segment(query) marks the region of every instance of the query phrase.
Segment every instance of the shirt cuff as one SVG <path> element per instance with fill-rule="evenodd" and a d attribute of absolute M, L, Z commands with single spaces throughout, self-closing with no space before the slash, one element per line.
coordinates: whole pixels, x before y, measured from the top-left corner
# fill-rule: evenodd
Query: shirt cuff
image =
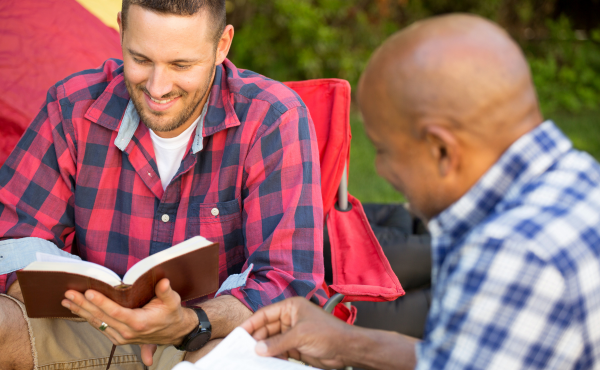
<path fill-rule="evenodd" d="M 250 265 L 243 273 L 230 275 L 223 283 L 215 295 L 215 298 L 225 292 L 237 288 L 245 286 L 249 275 L 253 268 L 253 264 Z"/>
<path fill-rule="evenodd" d="M 51 242 L 40 238 L 29 237 L 18 239 L 11 239 L 0 241 L 0 275 L 7 274 L 24 268 L 32 262 L 36 261 L 36 253 L 38 252 L 66 257 L 76 259 L 80 259 L 79 257 L 63 251 Z"/>

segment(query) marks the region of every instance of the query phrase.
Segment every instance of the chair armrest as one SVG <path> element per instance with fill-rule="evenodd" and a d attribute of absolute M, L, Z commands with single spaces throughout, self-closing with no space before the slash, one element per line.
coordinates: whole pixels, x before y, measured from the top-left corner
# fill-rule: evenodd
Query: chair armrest
<path fill-rule="evenodd" d="M 335 307 L 338 303 L 342 302 L 345 296 L 344 295 L 340 293 L 336 293 L 331 297 L 329 298 L 323 307 L 324 311 L 328 313 L 332 313 Z"/>

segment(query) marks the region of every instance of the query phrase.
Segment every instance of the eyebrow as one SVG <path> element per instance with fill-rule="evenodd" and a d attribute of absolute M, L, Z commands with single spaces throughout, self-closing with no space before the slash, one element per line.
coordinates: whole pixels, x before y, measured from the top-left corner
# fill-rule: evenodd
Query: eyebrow
<path fill-rule="evenodd" d="M 188 63 L 192 64 L 196 62 L 197 62 L 197 60 L 185 59 L 177 59 L 175 60 L 169 61 L 169 63 Z M 128 48 L 129 49 L 127 49 L 129 53 L 137 57 L 143 58 L 149 60 L 151 59 L 142 54 L 134 51 Z"/>

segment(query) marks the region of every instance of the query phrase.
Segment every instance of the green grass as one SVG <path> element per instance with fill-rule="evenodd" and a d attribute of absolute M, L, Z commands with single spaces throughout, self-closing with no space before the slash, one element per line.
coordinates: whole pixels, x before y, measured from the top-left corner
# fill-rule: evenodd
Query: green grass
<path fill-rule="evenodd" d="M 354 112 L 351 116 L 352 139 L 349 180 L 349 192 L 364 203 L 395 203 L 404 201 L 404 197 L 392 188 L 384 179 L 377 175 L 374 165 L 375 155 L 375 150 L 365 134 L 359 113 Z M 588 152 L 600 162 L 600 110 L 575 114 L 562 113 L 549 116 L 573 142 L 575 147 Z"/>

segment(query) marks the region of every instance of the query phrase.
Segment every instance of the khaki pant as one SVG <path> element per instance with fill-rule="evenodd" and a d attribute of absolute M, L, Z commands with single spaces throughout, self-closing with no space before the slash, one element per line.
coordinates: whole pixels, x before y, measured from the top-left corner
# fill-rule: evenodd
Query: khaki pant
<path fill-rule="evenodd" d="M 0 297 L 9 298 L 20 306 L 28 326 L 34 364 L 34 370 L 102 370 L 106 369 L 112 345 L 109 339 L 82 319 L 30 319 L 27 315 L 24 305 L 19 301 L 1 293 Z M 143 370 L 144 366 L 141 359 L 140 345 L 125 345 L 117 347 L 112 360 L 110 370 Z M 153 370 L 169 370 L 184 359 L 185 353 L 177 350 L 172 346 L 159 346 L 153 357 L 153 365 L 148 369 Z"/>

